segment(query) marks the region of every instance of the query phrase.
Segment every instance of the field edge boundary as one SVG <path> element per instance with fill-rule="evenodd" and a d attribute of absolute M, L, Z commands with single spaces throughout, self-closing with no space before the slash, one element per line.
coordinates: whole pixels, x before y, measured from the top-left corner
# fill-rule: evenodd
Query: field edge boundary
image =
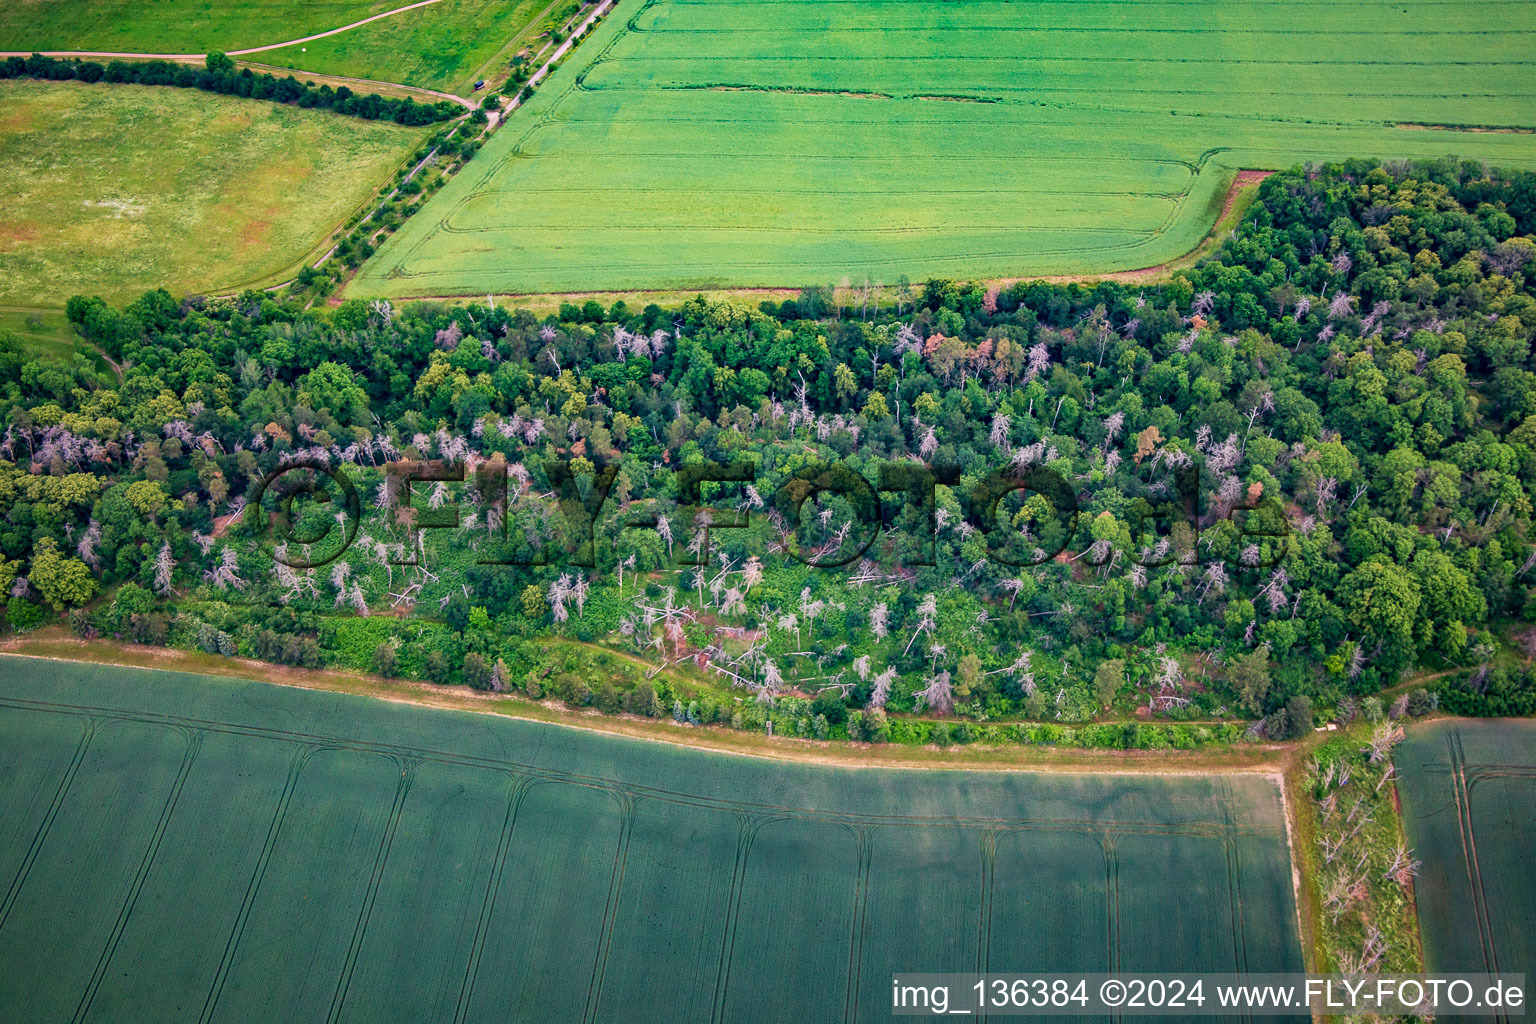
<path fill-rule="evenodd" d="M 0 657 L 111 666 L 148 671 L 167 671 L 348 695 L 437 710 L 489 714 L 714 753 L 831 767 L 903 768 L 913 770 L 1017 771 L 1048 774 L 1155 776 L 1173 774 L 1206 777 L 1263 776 L 1277 786 L 1284 802 L 1286 767 L 1302 748 L 1268 744 L 1219 753 L 1195 752 L 1082 750 L 1032 746 L 964 748 L 972 755 L 952 750 L 939 753 L 930 748 L 846 743 L 835 745 L 728 730 L 693 730 L 700 738 L 687 740 L 664 735 L 682 726 L 630 716 L 599 715 L 507 694 L 482 694 L 459 687 L 438 688 L 426 683 L 392 680 L 347 670 L 300 670 L 247 659 L 206 656 L 164 648 L 143 648 L 143 662 L 120 657 L 140 648 L 108 642 L 36 637 L 0 641 Z M 82 657 L 87 650 L 105 657 Z"/>
<path fill-rule="evenodd" d="M 1110 282 L 1148 284 L 1161 281 L 1213 254 L 1223 239 L 1224 228 L 1233 229 L 1257 196 L 1258 185 L 1278 171 L 1272 169 L 1236 168 L 1222 192 L 1222 204 L 1205 235 L 1192 250 L 1156 265 L 1139 269 L 1067 275 L 1037 275 L 979 279 L 978 283 L 1002 289 L 1021 282 L 1041 282 L 1053 284 Z M 578 303 L 591 299 L 626 302 L 632 306 L 649 302 L 681 304 L 699 294 L 710 299 L 750 298 L 792 300 L 801 292 L 798 286 L 743 285 L 738 287 L 634 289 L 601 289 L 574 291 L 492 293 L 492 299 L 505 304 L 549 311 L 566 302 Z M 487 298 L 483 292 L 458 293 L 392 297 L 395 302 L 454 302 Z M 354 281 L 349 281 L 345 297 L 373 297 L 364 289 L 353 289 Z M 895 290 L 891 285 L 881 289 L 881 300 L 888 301 Z"/>

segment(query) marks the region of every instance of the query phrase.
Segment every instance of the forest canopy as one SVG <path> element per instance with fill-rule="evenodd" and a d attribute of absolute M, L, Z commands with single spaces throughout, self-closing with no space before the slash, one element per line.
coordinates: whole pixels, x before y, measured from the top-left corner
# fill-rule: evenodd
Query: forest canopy
<path fill-rule="evenodd" d="M 312 665 L 331 664 L 665 714 L 650 681 L 593 677 L 589 644 L 691 669 L 720 688 L 678 701 L 673 714 L 765 721 L 788 701 L 814 734 L 874 738 L 913 711 L 954 723 L 1174 719 L 1258 721 L 1275 737 L 1310 728 L 1315 711 L 1349 717 L 1416 668 L 1481 672 L 1517 689 L 1506 664 L 1536 613 L 1531 497 L 1536 483 L 1536 178 L 1449 160 L 1431 164 L 1307 166 L 1268 177 L 1248 217 L 1213 257 L 1159 285 L 928 282 L 883 304 L 846 288 L 810 288 L 784 304 L 691 301 L 676 309 L 567 304 L 550 317 L 492 305 L 350 300 L 318 309 L 255 292 L 220 300 L 150 292 L 123 310 L 77 295 L 67 309 L 76 329 L 123 370 L 30 358 L 16 338 L 1 339 L 0 551 L 10 627 L 24 630 L 66 612 L 78 630 Z M 273 542 L 273 479 L 287 469 L 312 481 L 341 474 L 358 493 L 354 540 L 337 554 L 346 503 L 292 500 L 289 540 Z M 549 637 L 589 652 L 580 673 L 555 665 Z"/>

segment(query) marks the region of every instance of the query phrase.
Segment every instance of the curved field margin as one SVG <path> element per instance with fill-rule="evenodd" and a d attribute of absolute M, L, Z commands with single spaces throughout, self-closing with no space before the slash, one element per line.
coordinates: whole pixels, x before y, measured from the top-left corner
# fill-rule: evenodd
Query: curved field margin
<path fill-rule="evenodd" d="M 852 278 L 887 282 L 935 274 L 976 279 L 1124 271 L 1159 266 L 1194 249 L 1220 214 L 1224 187 L 1238 169 L 1277 169 L 1308 159 L 1464 156 L 1512 167 L 1536 165 L 1536 138 L 1519 132 L 1403 131 L 1399 124 L 1536 126 L 1533 0 L 1352 0 L 1327 4 L 1312 0 L 1133 0 L 1111 4 L 1066 0 L 965 0 L 895 3 L 884 0 L 626 0 L 511 124 L 362 269 L 354 293 L 395 297 L 626 290 L 781 288 Z"/>
<path fill-rule="evenodd" d="M 217 677 L 0 657 L 0 955 L 0 1014 L 9 1020 L 108 1020 L 129 1024 L 203 1020 L 458 1021 L 720 1022 L 888 1020 L 890 976 L 906 970 L 1301 970 L 1282 795 L 1273 777 L 844 769 L 725 756 L 529 722 L 411 707 Z"/>
<path fill-rule="evenodd" d="M 539 315 L 555 312 L 566 303 L 581 304 L 592 299 L 606 307 L 621 300 L 634 307 L 655 303 L 663 306 L 683 304 L 701 294 L 712 301 L 730 301 L 754 304 L 767 300 L 778 302 L 795 299 L 801 291 L 796 288 L 736 288 L 699 290 L 690 289 L 568 292 L 490 295 L 491 302 L 527 309 Z M 1182 256 L 1153 267 L 1096 274 L 1056 275 L 1039 278 L 1053 283 L 1113 281 L 1125 283 L 1149 283 L 1166 279 L 1179 270 L 1191 267 L 1215 251 L 1230 232 L 1235 230 L 1241 218 L 1257 195 L 1257 187 L 1272 171 L 1243 170 L 1237 172 L 1228 189 L 1217 221 L 1200 245 Z M 898 287 L 887 285 L 872 292 L 872 299 L 879 304 L 893 304 L 902 301 Z M 987 279 L 986 284 L 1005 288 L 1022 279 L 1017 277 Z M 426 301 L 455 301 L 463 296 L 422 296 Z"/>

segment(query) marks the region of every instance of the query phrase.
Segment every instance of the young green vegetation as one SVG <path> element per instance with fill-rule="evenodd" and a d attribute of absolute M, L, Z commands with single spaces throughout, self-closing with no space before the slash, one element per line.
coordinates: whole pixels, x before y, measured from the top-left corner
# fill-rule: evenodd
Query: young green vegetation
<path fill-rule="evenodd" d="M 270 44 L 323 32 L 406 5 L 414 0 L 226 0 L 214 4 L 201 0 L 156 0 L 152 4 L 127 0 L 13 0 L 0 7 L 0 34 L 9 49 L 108 51 L 181 54 L 231 50 Z"/>
<path fill-rule="evenodd" d="M 549 0 L 447 0 L 382 20 L 326 38 L 253 55 L 253 59 L 281 66 L 373 80 L 396 82 L 471 96 L 475 79 L 492 71 L 485 65 L 550 4 Z"/>
<path fill-rule="evenodd" d="M 1005 290 L 935 280 L 891 310 L 813 289 L 782 305 L 691 302 L 676 310 L 565 306 L 544 320 L 502 307 L 350 301 L 316 309 L 303 291 L 181 303 L 159 290 L 118 311 L 98 299 L 72 298 L 67 314 L 89 342 L 126 367 L 121 381 L 86 364 L 33 363 L 20 343 L 1 344 L 0 580 L 9 627 L 23 631 L 67 612 L 75 631 L 310 666 L 336 666 L 784 735 L 912 744 L 1027 743 L 1105 747 L 1196 747 L 1299 736 L 1422 669 L 1451 701 L 1529 707 L 1531 675 L 1502 663 L 1511 621 L 1532 619 L 1531 487 L 1536 478 L 1536 382 L 1531 353 L 1536 176 L 1492 177 L 1472 163 L 1385 168 L 1364 163 L 1273 175 L 1237 233 L 1212 260 L 1157 286 L 1020 284 Z M 296 498 L 294 531 L 270 529 L 282 495 L 261 481 L 299 458 L 352 480 L 357 509 Z M 794 505 L 826 463 L 885 492 L 855 504 L 831 491 Z M 417 482 L 403 516 L 402 464 L 423 458 L 465 467 L 463 479 Z M 746 465 L 749 479 L 684 492 L 678 467 Z M 1078 496 L 1076 516 L 1055 510 L 1051 474 Z M 677 672 L 645 694 L 634 665 Z M 928 496 L 914 472 L 956 467 Z M 1035 488 L 987 501 L 988 488 L 1029 479 Z M 707 557 L 698 506 L 714 509 Z"/>
<path fill-rule="evenodd" d="M 68 361 L 76 352 L 79 341 L 78 334 L 61 309 L 8 308 L 0 307 L 0 334 L 9 334 L 15 337 L 29 356 L 40 356 Z"/>
<path fill-rule="evenodd" d="M 13 49 L 101 51 L 161 54 L 194 54 L 262 47 L 325 32 L 411 4 L 415 0 L 242 0 L 213 4 L 195 0 L 158 0 L 151 4 L 96 0 L 63 4 L 29 0 L 0 5 L 0 37 Z M 476 73 L 513 37 L 548 6 L 549 0 L 442 0 L 403 12 L 323 38 L 251 54 L 249 59 L 293 69 L 411 85 L 469 94 Z"/>
<path fill-rule="evenodd" d="M 8 658 L 0 661 L 0 969 L 0 1007 L 11 1020 L 79 1019 L 151 1024 L 198 1020 L 535 1021 L 888 1020 L 890 975 L 917 964 L 997 971 L 1301 970 L 1281 795 L 1271 776 L 1173 777 L 827 768 L 719 755 L 492 716 L 438 711 L 220 678 Z"/>
<path fill-rule="evenodd" d="M 1536 670 L 1528 656 L 1524 664 L 1495 665 L 1490 659 L 1473 669 L 1445 677 L 1436 684 L 1436 696 L 1441 709 L 1452 714 L 1474 717 L 1508 717 L 1536 715 Z M 1520 636 L 1521 646 L 1528 650 L 1536 643 L 1536 628 L 1527 627 Z"/>
<path fill-rule="evenodd" d="M 1299 793 L 1300 810 L 1313 841 L 1308 872 L 1318 909 L 1320 953 L 1323 960 L 1316 968 L 1348 974 L 1413 973 L 1423 970 L 1413 909 L 1414 881 L 1420 866 L 1404 835 L 1395 801 L 1393 748 L 1403 740 L 1403 727 L 1395 720 L 1406 712 L 1406 701 L 1385 710 L 1376 698 L 1367 698 L 1359 721 L 1329 740 L 1308 759 Z"/>
<path fill-rule="evenodd" d="M 340 88 L 299 81 L 291 75 L 280 77 L 269 72 L 258 74 L 249 69 L 239 69 L 227 55 L 216 53 L 208 55 L 202 68 L 190 62 L 158 60 L 138 61 L 114 60 L 107 64 L 74 58 L 62 60 L 34 54 L 29 57 L 11 56 L 0 63 L 0 79 L 29 78 L 47 81 L 76 81 L 108 85 L 133 84 L 162 87 L 194 88 L 225 95 L 267 100 L 311 109 L 316 108 L 370 120 L 387 120 L 413 127 L 447 120 L 463 115 L 464 105 L 446 99 L 419 105 L 412 96 L 397 99 L 371 93 L 358 94 L 347 85 Z"/>
<path fill-rule="evenodd" d="M 317 298 L 330 295 L 335 286 L 373 253 L 381 240 L 401 225 L 474 156 L 491 129 L 483 112 L 478 110 L 472 116 L 441 127 L 428 138 L 407 165 L 401 167 L 391 181 L 380 189 L 380 202 L 370 204 L 347 221 L 330 257 L 322 267 L 304 267 L 289 284 L 289 296 L 306 295 Z"/>
<path fill-rule="evenodd" d="M 176 89 L 13 80 L 0 82 L 0 192 L 8 197 L 0 216 L 0 302 L 57 308 L 74 292 L 88 290 L 121 300 L 163 283 L 184 294 L 243 286 L 293 267 L 357 207 L 422 138 L 424 131 L 258 101 Z"/>
<path fill-rule="evenodd" d="M 1413 727 L 1397 752 L 1398 788 L 1409 842 L 1423 865 L 1416 892 L 1425 964 L 1429 970 L 1492 972 L 1528 969 L 1536 954 L 1536 889 L 1531 884 L 1531 864 L 1536 851 L 1532 828 L 1536 807 L 1536 722 L 1451 720 Z"/>
<path fill-rule="evenodd" d="M 482 157 L 483 169 L 457 181 L 363 268 L 357 294 L 402 297 L 629 288 L 795 286 L 811 281 L 1100 272 L 1154 266 L 1195 248 L 1214 220 L 1236 168 L 1281 168 L 1305 159 L 1432 157 L 1458 152 L 1511 167 L 1536 166 L 1536 66 L 1529 59 L 1535 3 L 1354 0 L 1323 9 L 1312 3 L 1155 0 L 1115 3 L 960 0 L 954 2 L 634 0 L 606 22 Z M 1469 133 L 1456 127 L 1491 126 L 1513 131 Z"/>

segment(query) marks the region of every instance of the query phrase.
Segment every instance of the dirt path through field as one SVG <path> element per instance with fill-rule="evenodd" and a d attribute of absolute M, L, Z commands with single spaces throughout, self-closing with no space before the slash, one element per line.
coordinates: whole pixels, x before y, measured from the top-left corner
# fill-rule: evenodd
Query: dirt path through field
<path fill-rule="evenodd" d="M 245 61 L 238 62 L 257 71 L 265 70 L 275 73 L 301 74 L 313 79 L 323 79 L 326 84 L 337 83 L 363 86 L 388 92 L 402 92 L 451 102 L 472 111 L 477 107 L 472 101 L 447 92 L 397 83 L 331 75 Z M 207 60 L 207 53 L 159 53 L 104 51 L 0 51 L 0 57 L 27 57 L 37 53 L 47 57 L 68 59 L 105 58 L 147 60 L 167 60 L 185 63 Z M 226 55 L 233 58 L 275 50 L 335 35 L 381 19 L 441 2 L 441 0 L 419 0 L 414 3 L 387 11 L 331 30 L 295 39 L 249 48 L 225 51 Z"/>
<path fill-rule="evenodd" d="M 279 75 L 284 73 L 303 75 L 307 80 L 323 84 L 339 83 L 387 91 L 396 91 L 411 95 L 423 95 L 454 103 L 472 111 L 476 108 L 472 101 L 447 92 L 403 84 L 319 73 L 243 60 L 236 63 L 256 71 L 264 71 Z"/>
<path fill-rule="evenodd" d="M 323 32 L 302 37 L 255 47 L 225 51 L 226 55 L 231 57 L 277 49 L 324 38 L 402 13 L 441 2 L 441 0 L 419 0 L 414 3 L 400 7 Z M 27 57 L 36 52 L 48 57 L 63 58 L 131 58 L 176 60 L 205 59 L 208 54 L 95 51 L 0 51 L 0 57 L 20 56 Z"/>
<path fill-rule="evenodd" d="M 438 3 L 441 0 L 420 0 L 414 3 L 387 11 L 334 29 L 292 40 L 239 50 L 227 51 L 227 56 L 237 56 L 255 53 L 301 44 L 335 35 L 375 21 L 391 17 L 404 12 Z"/>

